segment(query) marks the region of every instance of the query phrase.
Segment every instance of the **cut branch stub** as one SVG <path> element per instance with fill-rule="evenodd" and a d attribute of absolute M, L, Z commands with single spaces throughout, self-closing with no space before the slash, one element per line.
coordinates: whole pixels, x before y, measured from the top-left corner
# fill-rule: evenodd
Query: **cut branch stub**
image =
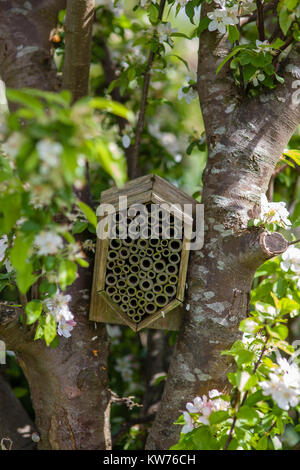
<path fill-rule="evenodd" d="M 90 319 L 95 321 L 128 324 L 135 332 L 147 327 L 179 330 L 183 313 L 182 304 L 184 297 L 188 259 L 189 234 L 192 230 L 193 218 L 193 210 L 197 202 L 158 176 L 149 175 L 130 182 L 120 190 L 114 188 L 101 193 L 101 204 L 112 204 L 117 212 L 110 217 L 111 225 L 107 224 L 109 232 L 109 238 L 105 240 L 98 237 L 94 275 Z M 119 196 L 127 198 L 126 216 L 124 216 L 124 208 L 119 208 Z M 188 212 L 185 204 L 191 204 Z M 124 236 L 124 221 L 126 221 L 125 229 L 126 233 Z"/>
<path fill-rule="evenodd" d="M 260 234 L 259 241 L 261 247 L 267 258 L 270 258 L 276 256 L 285 252 L 289 245 L 287 241 L 282 234 L 276 232 L 271 234 L 266 232 L 262 232 L 264 233 Z"/>

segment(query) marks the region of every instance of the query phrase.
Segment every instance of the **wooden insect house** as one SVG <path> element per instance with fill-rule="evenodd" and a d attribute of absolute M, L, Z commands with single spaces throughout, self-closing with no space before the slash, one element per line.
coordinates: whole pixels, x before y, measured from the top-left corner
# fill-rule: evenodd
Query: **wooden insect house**
<path fill-rule="evenodd" d="M 171 184 L 156 175 L 148 175 L 131 181 L 122 188 L 113 188 L 102 192 L 98 213 L 97 242 L 90 315 L 90 320 L 98 322 L 126 324 L 136 332 L 146 327 L 162 329 L 179 330 L 183 314 L 183 304 L 189 255 L 189 242 L 193 224 L 193 215 L 197 202 Z"/>

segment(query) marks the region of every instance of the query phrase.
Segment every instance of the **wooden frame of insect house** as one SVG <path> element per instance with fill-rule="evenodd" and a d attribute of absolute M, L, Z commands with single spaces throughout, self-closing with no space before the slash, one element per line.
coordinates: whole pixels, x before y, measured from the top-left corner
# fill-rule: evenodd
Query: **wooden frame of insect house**
<path fill-rule="evenodd" d="M 104 212 L 100 214 L 98 226 L 107 229 L 106 238 L 98 232 L 90 313 L 90 320 L 98 322 L 124 324 L 137 331 L 147 327 L 161 329 L 178 330 L 182 321 L 184 296 L 189 255 L 189 245 L 193 224 L 193 215 L 197 202 L 157 175 L 148 175 L 131 181 L 122 188 L 112 188 L 102 192 L 100 206 Z M 122 222 L 126 221 L 126 233 L 124 235 Z M 114 233 L 110 230 L 112 226 L 117 227 Z M 167 224 L 163 225 L 167 219 Z M 187 206 L 190 210 L 186 211 Z"/>

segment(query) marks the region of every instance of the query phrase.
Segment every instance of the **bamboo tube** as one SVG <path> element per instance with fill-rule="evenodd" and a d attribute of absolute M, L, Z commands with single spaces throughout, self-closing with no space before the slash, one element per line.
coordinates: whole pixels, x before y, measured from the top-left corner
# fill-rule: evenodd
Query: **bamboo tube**
<path fill-rule="evenodd" d="M 154 279 L 156 278 L 156 274 L 153 270 L 149 270 L 148 272 L 147 270 L 147 276 L 148 278 L 153 280 Z"/>
<path fill-rule="evenodd" d="M 115 303 L 119 303 L 121 300 L 121 296 L 117 293 L 113 295 L 112 298 Z"/>
<path fill-rule="evenodd" d="M 164 286 L 164 293 L 168 295 L 170 297 L 174 296 L 176 293 L 176 286 L 173 285 L 169 283 Z"/>
<path fill-rule="evenodd" d="M 131 296 L 135 296 L 136 294 L 136 289 L 133 287 L 127 287 L 127 293 L 131 298 Z"/>
<path fill-rule="evenodd" d="M 129 259 L 130 264 L 135 265 L 133 264 L 138 264 L 140 260 L 139 256 L 136 254 L 134 254 L 130 256 Z"/>
<path fill-rule="evenodd" d="M 122 302 L 124 303 L 128 303 L 129 299 L 129 298 L 126 294 L 122 296 Z"/>
<path fill-rule="evenodd" d="M 150 315 L 155 313 L 157 309 L 156 305 L 154 304 L 156 303 L 150 302 L 145 306 L 145 310 L 149 315 L 150 313 Z"/>
<path fill-rule="evenodd" d="M 139 277 L 140 279 L 144 279 L 147 275 L 147 271 L 144 271 L 140 270 L 139 273 Z"/>
<path fill-rule="evenodd" d="M 111 273 L 106 276 L 106 284 L 109 285 L 115 285 L 117 282 L 117 276 L 114 274 Z"/>
<path fill-rule="evenodd" d="M 159 273 L 165 270 L 166 266 L 166 264 L 164 260 L 158 260 L 153 263 L 153 270 L 157 273 Z"/>
<path fill-rule="evenodd" d="M 129 301 L 129 306 L 132 308 L 136 308 L 138 305 L 138 300 L 136 298 L 132 297 Z"/>
<path fill-rule="evenodd" d="M 119 279 L 126 280 L 128 275 L 127 273 L 123 272 L 121 272 L 120 276 L 119 274 Z"/>
<path fill-rule="evenodd" d="M 135 274 L 130 274 L 127 278 L 127 284 L 131 287 L 136 287 L 138 285 L 139 281 L 139 279 L 137 275 Z"/>
<path fill-rule="evenodd" d="M 146 250 L 140 250 L 138 253 L 140 257 L 141 258 L 146 257 Z"/>
<path fill-rule="evenodd" d="M 113 270 L 114 266 L 115 266 L 115 262 L 111 260 L 112 261 L 108 261 L 107 264 L 107 269 Z"/>
<path fill-rule="evenodd" d="M 170 254 L 169 250 L 168 248 L 164 248 L 162 252 L 162 255 L 166 258 L 168 258 Z"/>
<path fill-rule="evenodd" d="M 149 244 L 148 240 L 144 239 L 145 238 L 140 238 L 137 242 L 137 244 L 138 248 L 143 250 L 147 248 L 148 248 Z"/>
<path fill-rule="evenodd" d="M 121 259 L 125 259 L 129 258 L 130 254 L 130 252 L 128 248 L 126 247 L 122 247 L 119 251 L 119 256 Z"/>
<path fill-rule="evenodd" d="M 140 261 L 140 266 L 143 270 L 147 271 L 151 269 L 153 265 L 153 263 L 150 257 L 142 257 Z"/>
<path fill-rule="evenodd" d="M 158 274 L 156 278 L 156 282 L 161 285 L 163 285 L 167 283 L 168 281 L 168 277 L 165 272 Z"/>
<path fill-rule="evenodd" d="M 163 250 L 163 246 L 159 245 L 158 247 L 157 245 L 156 252 L 161 254 Z"/>
<path fill-rule="evenodd" d="M 176 252 L 172 252 L 174 253 L 170 253 L 168 257 L 169 261 L 169 263 L 174 264 L 178 264 L 180 261 L 180 255 Z"/>
<path fill-rule="evenodd" d="M 166 239 L 162 239 L 161 242 L 161 246 L 164 247 L 168 247 L 169 243 L 170 242 Z"/>
<path fill-rule="evenodd" d="M 128 237 L 127 238 L 122 240 L 122 244 L 127 247 L 132 247 L 132 245 L 133 245 L 135 241 L 132 238 Z"/>
<path fill-rule="evenodd" d="M 108 256 L 107 254 L 108 259 L 113 261 L 117 259 L 118 255 L 118 252 L 116 250 L 112 250 L 112 249 L 108 251 Z"/>
<path fill-rule="evenodd" d="M 129 308 L 127 312 L 128 316 L 131 316 L 136 314 L 136 310 L 132 308 Z"/>
<path fill-rule="evenodd" d="M 137 289 L 136 292 L 136 297 L 138 298 L 142 298 L 144 295 L 143 291 L 141 289 Z"/>
<path fill-rule="evenodd" d="M 139 323 L 141 321 L 142 317 L 143 316 L 137 313 L 135 315 L 131 317 L 132 321 L 136 322 L 134 323 Z"/>
<path fill-rule="evenodd" d="M 131 273 L 137 274 L 140 270 L 140 268 L 138 264 L 134 264 L 130 265 L 129 269 Z"/>
<path fill-rule="evenodd" d="M 124 313 L 127 313 L 129 309 L 129 306 L 126 304 L 121 304 L 121 308 Z"/>
<path fill-rule="evenodd" d="M 127 289 L 124 287 L 119 289 L 118 288 L 118 293 L 122 296 L 126 294 L 127 293 Z"/>
<path fill-rule="evenodd" d="M 137 245 L 132 245 L 130 248 L 130 252 L 133 254 L 137 253 L 138 252 L 138 248 Z"/>
<path fill-rule="evenodd" d="M 149 241 L 149 246 L 156 248 L 157 248 L 160 243 L 159 239 L 157 238 L 150 238 Z"/>
<path fill-rule="evenodd" d="M 139 285 L 142 290 L 143 291 L 145 292 L 152 289 L 153 287 L 153 282 L 149 279 L 145 279 L 140 281 Z"/>
<path fill-rule="evenodd" d="M 145 298 L 140 298 L 142 299 L 139 299 L 138 303 L 139 307 L 144 307 L 146 303 L 146 302 Z"/>
<path fill-rule="evenodd" d="M 169 242 L 169 248 L 170 252 L 180 252 L 182 248 L 182 241 L 178 239 L 171 239 Z"/>
<path fill-rule="evenodd" d="M 152 302 L 153 301 L 155 297 L 153 292 L 151 291 L 147 291 L 145 294 L 145 298 L 148 302 Z"/>
<path fill-rule="evenodd" d="M 122 243 L 120 239 L 116 238 L 110 240 L 110 245 L 109 245 L 111 249 L 115 250 L 119 250 L 119 249 L 122 245 Z"/>
<path fill-rule="evenodd" d="M 138 314 L 142 317 L 145 313 L 144 309 L 142 307 L 138 307 L 140 308 L 137 308 L 137 314 Z"/>
<path fill-rule="evenodd" d="M 116 287 L 114 286 L 109 286 L 106 288 L 106 292 L 109 296 L 113 296 L 117 291 Z"/>
<path fill-rule="evenodd" d="M 113 269 L 113 273 L 117 276 L 119 276 L 121 274 L 122 270 L 120 266 L 115 266 Z"/>
<path fill-rule="evenodd" d="M 167 305 L 169 301 L 167 294 L 161 293 L 157 295 L 156 294 L 155 301 L 155 305 L 157 305 L 159 307 L 163 307 Z"/>
<path fill-rule="evenodd" d="M 126 274 L 128 274 L 130 271 L 130 267 L 129 266 L 125 264 L 122 269 L 122 272 Z"/>
<path fill-rule="evenodd" d="M 162 292 L 163 290 L 163 289 L 162 285 L 158 284 L 154 284 L 153 287 L 153 292 L 156 294 L 158 294 Z"/>
<path fill-rule="evenodd" d="M 146 251 L 146 255 L 149 257 L 153 257 L 154 253 L 154 249 L 152 248 L 147 248 Z"/>
<path fill-rule="evenodd" d="M 126 281 L 122 279 L 120 279 L 117 281 L 117 285 L 116 285 L 118 289 L 125 287 L 126 287 Z"/>
<path fill-rule="evenodd" d="M 116 260 L 117 265 L 120 266 L 124 266 L 125 264 L 125 260 L 124 259 L 120 259 L 120 258 Z"/>
<path fill-rule="evenodd" d="M 169 278 L 169 283 L 173 285 L 176 285 L 178 282 L 178 277 L 175 273 L 173 276 L 172 274 Z"/>
<path fill-rule="evenodd" d="M 174 264 L 168 263 L 170 264 L 167 264 L 166 268 L 166 272 L 170 275 L 177 274 L 178 270 L 178 266 Z"/>

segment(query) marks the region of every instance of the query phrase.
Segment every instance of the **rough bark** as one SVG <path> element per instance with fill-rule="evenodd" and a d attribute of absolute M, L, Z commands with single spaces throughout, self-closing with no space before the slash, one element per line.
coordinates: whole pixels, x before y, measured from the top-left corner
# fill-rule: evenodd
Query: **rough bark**
<path fill-rule="evenodd" d="M 0 311 L 0 336 L 6 343 L 8 348 L 16 352 L 29 384 L 36 417 L 36 423 L 40 436 L 39 449 L 105 449 L 107 442 L 107 409 L 110 399 L 106 367 L 107 351 L 107 342 L 105 326 L 101 325 L 97 327 L 88 320 L 89 302 L 93 265 L 88 269 L 81 269 L 77 280 L 68 292 L 72 297 L 71 308 L 77 324 L 70 339 L 60 338 L 59 346 L 55 349 L 47 348 L 42 341 L 33 341 L 31 329 L 24 328 L 19 321 L 20 310 L 3 304 Z M 1 35 L 0 58 L 1 75 L 7 86 L 16 88 L 26 86 L 55 90 L 57 84 L 56 73 L 51 66 L 51 46 L 49 40 L 50 32 L 56 23 L 58 11 L 65 6 L 65 1 L 34 1 L 26 3 L 26 11 L 22 1 L 1 2 L 1 9 L 5 14 L 1 15 L 0 24 Z M 69 88 L 77 98 L 87 90 L 87 84 L 72 82 Z M 66 82 L 68 73 L 73 73 L 72 68 L 64 73 Z M 70 53 L 67 47 L 66 56 Z M 89 76 L 85 73 L 86 82 Z M 83 41 L 83 47 L 88 45 Z"/>
<path fill-rule="evenodd" d="M 63 89 L 67 89 L 72 91 L 74 101 L 88 94 L 88 83 L 90 59 L 92 26 L 94 17 L 95 0 L 67 0 L 67 9 L 65 27 L 65 38 L 66 42 L 65 49 L 65 56 L 63 74 Z"/>
<path fill-rule="evenodd" d="M 188 401 L 215 388 L 225 392 L 228 386 L 226 375 L 231 366 L 229 359 L 220 356 L 222 350 L 228 349 L 239 336 L 238 323 L 248 314 L 251 285 L 255 271 L 264 260 L 285 251 L 287 245 L 277 233 L 270 237 L 256 229 L 247 229 L 248 221 L 258 214 L 260 195 L 266 192 L 271 175 L 279 158 L 300 120 L 300 106 L 292 101 L 292 77 L 287 74 L 285 84 L 257 99 L 247 99 L 235 86 L 226 66 L 217 77 L 216 68 L 226 52 L 226 44 L 220 41 L 216 35 L 206 32 L 201 35 L 199 51 L 198 82 L 198 91 L 206 129 L 208 145 L 208 161 L 204 175 L 203 200 L 205 211 L 205 242 L 202 250 L 191 253 L 188 277 L 188 288 L 186 298 L 187 309 L 183 326 L 178 339 L 172 359 L 162 401 L 147 442 L 147 449 L 168 449 L 179 439 L 180 427 L 173 425 Z M 297 47 L 289 59 L 295 64 L 299 64 L 300 55 Z M 202 14 L 206 14 L 204 7 Z"/>

